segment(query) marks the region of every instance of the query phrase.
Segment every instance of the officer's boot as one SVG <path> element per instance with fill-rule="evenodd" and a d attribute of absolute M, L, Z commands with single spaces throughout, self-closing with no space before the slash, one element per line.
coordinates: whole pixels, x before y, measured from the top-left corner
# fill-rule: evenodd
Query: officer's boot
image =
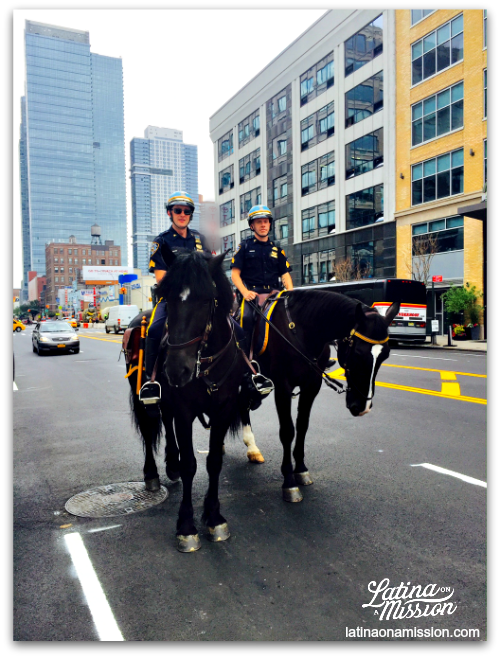
<path fill-rule="evenodd" d="M 261 374 L 259 366 L 256 361 L 251 361 L 257 372 L 254 376 L 248 368 L 245 368 L 241 384 L 243 389 L 247 392 L 249 403 L 249 410 L 253 411 L 260 407 L 263 399 L 265 399 L 274 388 L 273 382 Z M 250 337 L 247 335 L 238 341 L 241 349 L 249 356 L 250 346 Z"/>
<path fill-rule="evenodd" d="M 156 381 L 152 382 L 151 379 L 156 360 L 158 355 L 161 339 L 146 337 L 145 342 L 145 382 L 142 386 L 139 393 L 139 400 L 146 405 L 156 405 L 159 403 L 161 396 L 161 388 L 159 382 Z"/>

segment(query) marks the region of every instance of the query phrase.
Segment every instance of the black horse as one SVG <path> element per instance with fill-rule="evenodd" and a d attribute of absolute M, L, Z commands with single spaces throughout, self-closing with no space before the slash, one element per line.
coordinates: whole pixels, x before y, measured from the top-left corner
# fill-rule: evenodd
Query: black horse
<path fill-rule="evenodd" d="M 264 375 L 271 378 L 275 385 L 275 400 L 280 426 L 279 434 L 283 449 L 282 473 L 284 480 L 282 487 L 284 501 L 300 502 L 303 498 L 297 485 L 308 485 L 313 483 L 304 461 L 304 446 L 312 406 L 322 384 L 322 373 L 328 365 L 331 344 L 337 345 L 339 365 L 344 368 L 347 383 L 345 404 L 353 416 L 361 417 L 372 409 L 376 377 L 381 363 L 389 357 L 388 327 L 399 311 L 399 302 L 392 304 L 385 317 L 356 300 L 335 292 L 297 289 L 280 296 L 270 321 L 282 335 L 281 336 L 270 326 L 267 348 L 257 359 Z M 250 422 L 249 411 L 242 414 L 243 439 L 248 448 L 247 455 L 250 461 L 263 462 L 264 458 L 256 444 Z M 292 394 L 297 386 L 300 391 L 295 429 L 291 413 Z M 291 446 L 296 433 L 294 451 L 295 469 L 292 464 Z"/>
<path fill-rule="evenodd" d="M 224 439 L 228 429 L 237 430 L 240 414 L 238 405 L 239 385 L 246 364 L 236 342 L 232 323 L 229 316 L 233 303 L 232 289 L 221 267 L 225 254 L 211 259 L 194 251 L 174 255 L 167 246 L 161 252 L 169 270 L 159 285 L 158 294 L 168 302 L 168 332 L 158 359 L 156 379 L 161 385 L 161 415 L 152 416 L 139 400 L 136 391 L 137 371 L 129 376 L 131 388 L 131 405 L 136 425 L 142 436 L 145 449 L 144 477 L 147 489 L 157 490 L 160 485 L 154 455 L 158 447 L 162 421 L 165 428 L 166 440 L 165 456 L 167 476 L 174 480 L 180 476 L 184 488 L 177 521 L 177 549 L 182 552 L 191 552 L 199 549 L 201 545 L 193 517 L 192 484 L 197 468 L 192 439 L 192 426 L 194 419 L 206 413 L 210 420 L 210 435 L 207 462 L 209 485 L 205 499 L 202 519 L 208 527 L 211 541 L 225 541 L 230 535 L 226 520 L 221 514 L 218 496 L 219 476 L 222 465 Z M 137 326 L 143 317 L 141 313 L 131 324 Z"/>

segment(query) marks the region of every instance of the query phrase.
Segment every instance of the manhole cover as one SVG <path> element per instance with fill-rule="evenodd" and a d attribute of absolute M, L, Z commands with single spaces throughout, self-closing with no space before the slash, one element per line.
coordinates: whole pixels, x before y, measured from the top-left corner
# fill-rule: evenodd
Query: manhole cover
<path fill-rule="evenodd" d="M 168 496 L 168 490 L 163 485 L 158 492 L 147 491 L 143 482 L 128 482 L 101 486 L 75 495 L 66 502 L 65 509 L 71 514 L 76 516 L 93 518 L 121 516 L 142 511 L 163 502 Z"/>

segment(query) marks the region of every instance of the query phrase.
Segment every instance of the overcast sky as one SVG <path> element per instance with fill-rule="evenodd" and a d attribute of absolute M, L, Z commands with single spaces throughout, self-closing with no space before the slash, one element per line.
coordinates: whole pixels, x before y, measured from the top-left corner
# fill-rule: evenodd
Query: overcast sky
<path fill-rule="evenodd" d="M 14 9 L 13 16 L 13 241 L 13 286 L 21 286 L 22 270 L 18 148 L 20 117 L 20 99 L 24 92 L 24 27 L 26 19 L 88 31 L 90 35 L 91 52 L 106 56 L 121 57 L 123 62 L 127 212 L 129 229 L 131 224 L 129 143 L 133 137 L 143 137 L 145 128 L 149 125 L 183 130 L 184 143 L 198 145 L 199 192 L 206 199 L 214 199 L 214 180 L 213 147 L 209 135 L 209 119 L 217 110 L 285 48 L 324 14 L 325 9 L 217 9 L 203 8 L 182 10 L 176 9 Z"/>

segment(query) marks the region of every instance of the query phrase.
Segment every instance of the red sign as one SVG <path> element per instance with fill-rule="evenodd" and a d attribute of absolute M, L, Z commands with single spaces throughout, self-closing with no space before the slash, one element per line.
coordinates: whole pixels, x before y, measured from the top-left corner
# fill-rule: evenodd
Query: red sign
<path fill-rule="evenodd" d="M 432 281 L 435 282 L 442 282 L 443 280 L 443 279 L 442 275 L 436 275 L 432 276 Z"/>

